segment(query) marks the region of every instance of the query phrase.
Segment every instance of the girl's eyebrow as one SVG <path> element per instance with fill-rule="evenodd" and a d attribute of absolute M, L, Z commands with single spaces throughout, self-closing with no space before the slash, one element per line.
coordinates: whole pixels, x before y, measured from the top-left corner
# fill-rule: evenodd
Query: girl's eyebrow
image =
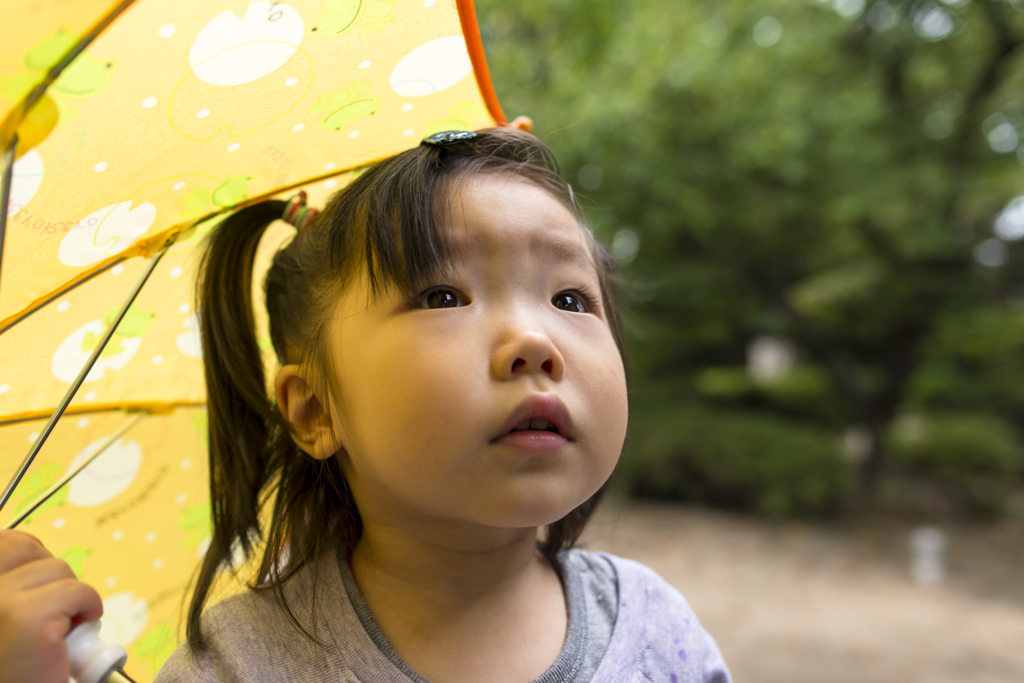
<path fill-rule="evenodd" d="M 530 251 L 551 255 L 556 262 L 577 266 L 589 270 L 596 270 L 597 266 L 591 253 L 586 247 L 582 237 L 580 242 L 555 237 L 545 231 L 532 233 L 529 238 L 528 247 Z"/>
<path fill-rule="evenodd" d="M 530 241 L 530 248 L 549 251 L 558 261 L 590 269 L 595 269 L 596 265 L 590 253 L 580 244 L 559 239 L 554 239 L 547 235 L 533 237 Z"/>

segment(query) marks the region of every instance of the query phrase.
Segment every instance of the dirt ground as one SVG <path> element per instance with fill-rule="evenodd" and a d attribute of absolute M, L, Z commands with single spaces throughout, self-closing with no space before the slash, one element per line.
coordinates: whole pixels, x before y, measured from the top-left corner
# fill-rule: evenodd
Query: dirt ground
<path fill-rule="evenodd" d="M 1003 683 L 1024 682 L 1024 524 L 1012 522 L 949 528 L 948 576 L 938 587 L 922 588 L 909 579 L 907 541 L 912 525 L 882 520 L 820 525 L 774 524 L 757 519 L 680 506 L 647 503 L 605 507 L 593 520 L 583 538 L 583 546 L 635 559 L 655 569 L 686 596 L 707 630 L 716 638 L 737 683 Z"/>

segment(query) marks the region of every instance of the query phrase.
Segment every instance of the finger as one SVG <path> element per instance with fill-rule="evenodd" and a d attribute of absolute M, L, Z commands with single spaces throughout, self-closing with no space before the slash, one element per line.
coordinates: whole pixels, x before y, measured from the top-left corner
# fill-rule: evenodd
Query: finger
<path fill-rule="evenodd" d="M 0 576 L 0 585 L 5 593 L 16 591 L 28 591 L 48 583 L 68 579 L 75 579 L 75 575 L 67 563 L 53 556 L 36 560 L 19 566 Z"/>
<path fill-rule="evenodd" d="M 0 533 L 0 575 L 23 564 L 36 560 L 53 556 L 36 537 L 19 530 L 5 530 Z"/>
<path fill-rule="evenodd" d="M 102 599 L 97 591 L 89 585 L 75 579 L 65 579 L 48 583 L 24 594 L 25 602 L 35 607 L 42 617 L 66 619 L 67 623 L 62 635 L 70 631 L 72 620 L 78 617 L 77 621 L 92 621 L 100 618 L 103 613 Z"/>

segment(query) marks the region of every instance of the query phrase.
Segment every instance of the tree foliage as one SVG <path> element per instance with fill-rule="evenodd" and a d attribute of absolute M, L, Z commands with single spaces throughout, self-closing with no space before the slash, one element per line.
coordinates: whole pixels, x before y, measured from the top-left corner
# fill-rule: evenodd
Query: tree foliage
<path fill-rule="evenodd" d="M 676 0 L 524 0 L 514 3 L 480 0 L 477 5 L 492 74 L 508 114 L 529 114 L 584 197 L 589 220 L 622 258 L 631 293 L 632 421 L 632 483 L 660 493 L 736 501 L 734 481 L 744 481 L 743 504 L 778 514 L 830 508 L 844 493 L 845 469 L 858 469 L 861 494 L 870 495 L 891 474 L 905 472 L 985 492 L 995 508 L 1019 475 L 1024 405 L 1024 249 L 1013 238 L 1024 236 L 1024 211 L 1004 215 L 999 240 L 992 227 L 1009 203 L 1024 191 L 1024 100 L 1024 3 L 1001 0 L 888 1 Z M 931 416 L 958 425 L 955 437 L 929 447 L 935 456 L 912 455 L 888 436 L 899 419 Z M 808 496 L 779 488 L 777 471 L 756 458 L 801 461 L 787 451 L 819 454 L 831 448 L 834 457 L 826 467 L 818 454 L 805 459 L 828 495 Z M 769 378 L 752 375 L 748 358 L 758 338 L 792 346 L 796 355 Z M 977 474 L 978 451 L 1004 464 Z M 693 415 L 700 415 L 700 442 L 719 445 L 695 450 Z M 710 475 L 728 459 L 737 471 L 725 478 Z M 722 455 L 741 443 L 753 451 L 745 458 Z M 972 473 L 967 479 L 949 474 L 959 463 Z M 690 479 L 666 485 L 667 476 Z M 764 503 L 788 495 L 790 503 Z"/>

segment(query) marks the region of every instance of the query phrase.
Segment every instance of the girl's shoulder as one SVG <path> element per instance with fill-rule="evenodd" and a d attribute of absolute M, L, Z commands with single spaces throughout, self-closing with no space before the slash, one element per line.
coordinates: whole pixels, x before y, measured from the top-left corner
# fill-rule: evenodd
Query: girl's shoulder
<path fill-rule="evenodd" d="M 264 595 L 246 592 L 226 599 L 212 606 L 204 613 L 201 622 L 206 647 L 202 650 L 194 650 L 186 643 L 180 645 L 163 665 L 155 678 L 155 683 L 211 683 L 228 679 L 226 675 L 233 671 L 238 648 L 233 643 L 234 638 L 240 638 L 247 641 L 256 640 L 253 626 L 264 622 L 266 608 L 271 606 Z"/>
<path fill-rule="evenodd" d="M 347 667 L 343 659 L 333 656 L 331 647 L 323 647 L 310 640 L 296 625 L 326 644 L 345 638 L 352 625 L 347 622 L 350 615 L 344 610 L 323 610 L 324 605 L 348 605 L 337 591 L 337 581 L 330 574 L 313 577 L 313 569 L 306 567 L 282 585 L 284 601 L 273 591 L 248 591 L 228 598 L 210 607 L 201 618 L 202 630 L 207 647 L 200 651 L 193 650 L 187 643 L 180 646 L 162 666 L 153 683 L 216 683 L 227 680 L 245 683 L 271 680 L 282 683 L 316 680 L 346 680 Z"/>
<path fill-rule="evenodd" d="M 611 567 L 615 574 L 617 594 L 617 610 L 613 634 L 600 667 L 593 679 L 594 683 L 607 683 L 627 681 L 692 681 L 706 683 L 729 683 L 731 677 L 714 640 L 703 627 L 690 605 L 681 593 L 653 570 L 639 562 L 601 552 L 573 551 L 568 566 L 586 563 L 588 567 Z"/>

